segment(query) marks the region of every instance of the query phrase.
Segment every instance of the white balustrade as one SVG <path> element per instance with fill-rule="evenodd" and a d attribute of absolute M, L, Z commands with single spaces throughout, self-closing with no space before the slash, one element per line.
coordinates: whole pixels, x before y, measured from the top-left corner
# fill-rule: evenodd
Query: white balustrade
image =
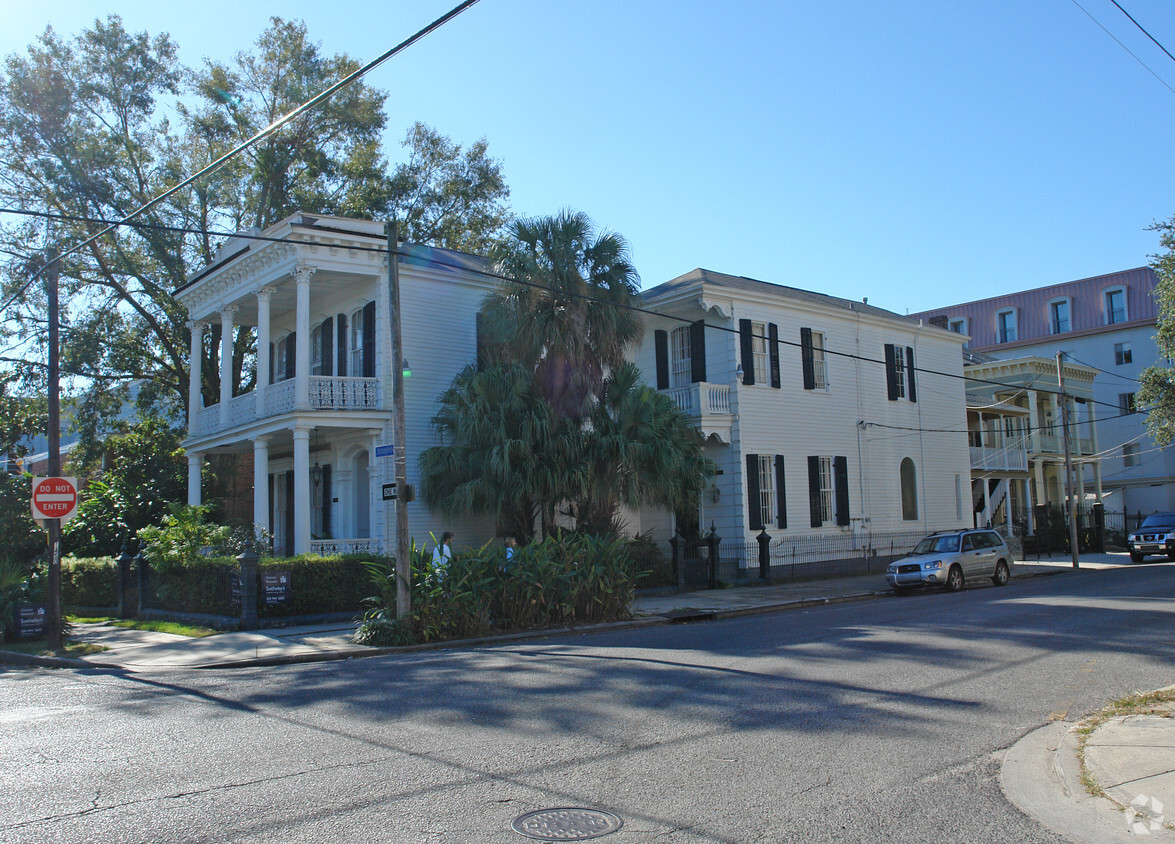
<path fill-rule="evenodd" d="M 339 410 L 352 409 L 380 409 L 379 379 L 340 377 L 312 376 L 309 382 L 309 404 L 316 409 L 335 409 Z"/>
<path fill-rule="evenodd" d="M 729 385 L 698 382 L 687 386 L 669 389 L 666 393 L 685 414 L 692 416 L 719 414 L 731 414 Z"/>
<path fill-rule="evenodd" d="M 354 553 L 379 553 L 379 541 L 374 538 L 357 538 L 351 539 L 310 540 L 310 553 L 325 556 Z"/>

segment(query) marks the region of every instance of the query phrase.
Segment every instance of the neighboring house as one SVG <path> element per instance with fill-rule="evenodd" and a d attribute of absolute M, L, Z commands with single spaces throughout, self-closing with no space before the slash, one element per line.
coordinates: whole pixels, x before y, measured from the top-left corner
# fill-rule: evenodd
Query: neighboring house
<path fill-rule="evenodd" d="M 1133 513 L 1175 510 L 1175 451 L 1158 449 L 1145 431 L 1145 415 L 1133 412 L 1140 371 L 1159 361 L 1154 336 L 1159 309 L 1154 294 L 1158 278 L 1149 267 L 1139 268 L 936 309 L 912 315 L 967 336 L 969 350 L 999 360 L 1028 357 L 1054 358 L 1057 351 L 1067 352 L 1067 362 L 1093 368 L 1096 372 L 1092 393 L 1097 421 L 1096 439 L 1101 451 L 1101 479 L 1108 509 Z M 1055 363 L 1051 374 L 1042 372 L 1035 384 L 1056 384 Z M 1089 440 L 1095 435 L 1083 429 L 1074 435 Z"/>
<path fill-rule="evenodd" d="M 191 358 L 200 359 L 207 325 L 222 325 L 219 402 L 203 407 L 198 365 L 190 386 L 189 436 L 184 443 L 189 463 L 189 503 L 201 501 L 200 467 L 205 456 L 221 452 L 253 455 L 253 521 L 273 534 L 277 551 L 290 553 L 394 549 L 392 502 L 382 500 L 381 486 L 393 482 L 393 459 L 376 448 L 393 442 L 391 349 L 385 233 L 382 223 L 300 213 L 278 222 L 261 234 L 273 240 L 229 239 L 214 261 L 173 294 L 192 318 Z M 437 399 L 460 370 L 476 359 L 476 311 L 496 282 L 481 272 L 483 260 L 452 251 L 405 245 L 400 262 L 402 349 L 413 373 L 404 380 L 405 430 L 408 483 L 418 484 L 418 455 L 439 441 L 430 426 Z M 423 544 L 450 528 L 462 544 L 479 545 L 493 536 L 494 526 L 480 517 L 445 521 L 418 502 L 408 506 L 411 537 Z M 257 354 L 247 365 L 261 374 L 256 390 L 233 396 L 229 368 L 234 333 L 255 330 Z"/>
<path fill-rule="evenodd" d="M 971 526 L 972 520 L 961 337 L 866 304 L 783 286 L 699 269 L 644 292 L 645 307 L 664 316 L 646 316 L 646 334 L 634 358 L 650 382 L 673 397 L 694 420 L 705 439 L 705 452 L 717 465 L 718 475 L 696 510 L 671 514 L 643 511 L 629 524 L 661 540 L 714 528 L 724 541 L 751 544 L 763 529 L 773 538 L 854 534 L 866 541 L 879 535 Z"/>
<path fill-rule="evenodd" d="M 968 378 L 968 411 L 974 504 L 977 525 L 1022 525 L 1028 533 L 1035 533 L 1036 507 L 1043 505 L 1062 505 L 1069 491 L 1065 476 L 1061 396 L 1057 385 L 1056 359 L 1033 357 L 981 361 L 969 354 L 971 362 L 963 369 Z M 1066 361 L 1064 365 L 1065 392 L 1070 424 L 1070 452 L 1074 468 L 1074 494 L 1079 501 L 1102 500 L 1101 470 L 1095 429 L 1096 411 L 1091 401 L 1096 370 Z"/>

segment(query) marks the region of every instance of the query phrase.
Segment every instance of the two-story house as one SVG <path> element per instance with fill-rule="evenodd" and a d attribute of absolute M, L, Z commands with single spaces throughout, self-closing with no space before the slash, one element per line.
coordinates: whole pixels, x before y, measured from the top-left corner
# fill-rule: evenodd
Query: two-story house
<path fill-rule="evenodd" d="M 646 316 L 647 332 L 635 357 L 650 383 L 674 397 L 706 438 L 705 452 L 719 467 L 716 479 L 694 513 L 640 513 L 638 528 L 660 537 L 714 527 L 725 540 L 749 543 L 764 529 L 772 536 L 908 533 L 970 525 L 973 518 L 961 336 L 867 304 L 751 279 L 698 269 L 644 292 L 645 306 L 660 316 Z"/>
<path fill-rule="evenodd" d="M 189 503 L 201 503 L 201 466 L 207 455 L 239 453 L 252 460 L 254 524 L 272 533 L 276 550 L 286 553 L 329 552 L 393 548 L 393 501 L 385 502 L 381 490 L 394 479 L 394 459 L 406 460 L 409 484 L 418 483 L 418 454 L 438 441 L 429 424 L 439 395 L 463 367 L 476 360 L 476 314 L 482 299 L 497 283 L 482 272 L 484 260 L 447 250 L 405 245 L 399 266 L 403 358 L 413 368 L 404 381 L 406 455 L 394 455 L 387 246 L 382 223 L 299 213 L 278 222 L 254 238 L 230 238 L 213 262 L 173 294 L 191 317 L 191 361 L 200 362 L 209 325 L 220 325 L 220 400 L 203 405 L 199 365 L 191 366 L 189 434 L 184 444 L 189 464 Z M 408 505 L 411 536 L 423 544 L 446 528 L 456 531 L 459 542 L 477 545 L 493 537 L 493 524 L 472 516 L 449 524 L 417 503 Z M 255 352 L 243 365 L 256 375 L 252 391 L 233 395 L 233 341 L 243 330 L 255 336 Z"/>
<path fill-rule="evenodd" d="M 1066 352 L 1065 363 L 1088 367 L 1096 374 L 1090 398 L 1096 410 L 1096 435 L 1091 432 L 1093 415 L 1089 413 L 1073 434 L 1079 448 L 1099 446 L 1096 451 L 1076 451 L 1087 488 L 1102 484 L 1108 512 L 1148 513 L 1175 509 L 1175 451 L 1158 449 L 1146 431 L 1144 414 L 1135 413 L 1134 398 L 1141 370 L 1159 361 L 1154 338 L 1159 309 L 1155 296 L 1157 277 L 1149 267 L 1138 268 L 938 308 L 912 315 L 966 336 L 969 350 L 989 359 L 1040 358 L 1053 359 L 1058 351 Z M 1050 381 L 1056 386 L 1055 364 Z"/>

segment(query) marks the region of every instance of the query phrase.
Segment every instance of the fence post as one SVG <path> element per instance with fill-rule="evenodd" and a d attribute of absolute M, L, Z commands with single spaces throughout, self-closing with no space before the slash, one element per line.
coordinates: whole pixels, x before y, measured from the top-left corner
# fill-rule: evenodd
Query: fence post
<path fill-rule="evenodd" d="M 257 575 L 259 556 L 254 549 L 252 538 L 247 538 L 245 544 L 244 551 L 236 557 L 240 564 L 240 586 L 241 604 L 240 629 L 245 630 L 257 629 L 258 625 L 257 600 Z"/>
<path fill-rule="evenodd" d="M 671 547 L 671 552 L 673 571 L 678 591 L 684 591 L 685 587 L 683 548 L 685 540 L 680 533 L 675 527 L 674 535 L 670 538 L 669 543 Z"/>
<path fill-rule="evenodd" d="M 764 528 L 756 538 L 759 546 L 758 550 L 759 572 L 761 581 L 769 582 L 770 568 L 769 548 L 770 538 Z"/>
<path fill-rule="evenodd" d="M 721 539 L 716 532 L 714 523 L 712 522 L 711 530 L 706 538 L 709 549 L 708 589 L 714 589 L 717 587 L 717 571 L 719 547 Z"/>
<path fill-rule="evenodd" d="M 116 561 L 117 617 L 126 619 L 130 617 L 128 597 L 131 564 L 133 559 L 128 550 L 126 542 L 124 542 Z"/>
<path fill-rule="evenodd" d="M 1101 502 L 1096 502 L 1091 506 L 1092 523 L 1094 535 L 1094 542 L 1095 550 L 1099 553 L 1105 553 L 1106 546 L 1105 539 L 1105 521 L 1104 506 Z"/>
<path fill-rule="evenodd" d="M 148 565 L 141 546 L 134 559 L 134 567 L 136 575 L 136 617 L 141 616 L 145 605 L 145 601 L 147 593 L 147 586 L 148 574 L 147 567 Z"/>

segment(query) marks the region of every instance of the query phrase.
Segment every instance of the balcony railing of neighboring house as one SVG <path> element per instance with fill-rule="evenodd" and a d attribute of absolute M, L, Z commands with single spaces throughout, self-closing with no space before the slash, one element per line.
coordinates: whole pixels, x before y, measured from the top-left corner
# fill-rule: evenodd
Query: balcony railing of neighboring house
<path fill-rule="evenodd" d="M 691 416 L 702 416 L 731 413 L 729 385 L 715 384 L 704 382 L 699 382 L 682 387 L 672 388 L 666 392 L 683 412 Z"/>
<path fill-rule="evenodd" d="M 1057 435 L 1042 435 L 1037 436 L 1037 453 L 1064 454 L 1064 443 L 1063 436 Z M 1090 455 L 1095 454 L 1094 440 L 1088 437 L 1071 437 L 1071 450 L 1073 454 Z"/>
<path fill-rule="evenodd" d="M 1037 450 L 1041 453 L 1060 454 L 1063 450 L 1062 438 L 1055 435 L 1049 435 L 1041 434 L 1037 436 Z"/>
<path fill-rule="evenodd" d="M 359 378 L 311 376 L 308 387 L 308 404 L 315 410 L 368 410 L 381 408 L 379 380 L 375 378 Z M 266 386 L 264 418 L 292 412 L 295 408 L 295 379 L 288 379 Z M 236 427 L 258 419 L 256 392 L 252 392 L 230 399 L 227 427 Z M 199 410 L 191 427 L 190 436 L 203 436 L 222 430 L 219 403 Z"/>
<path fill-rule="evenodd" d="M 1028 465 L 1027 442 L 1022 439 L 1016 439 L 998 447 L 986 446 L 970 446 L 971 469 L 996 470 L 1027 471 Z"/>
<path fill-rule="evenodd" d="M 378 379 L 370 378 L 311 376 L 309 380 L 309 401 L 311 406 L 317 409 L 376 409 L 380 407 Z"/>
<path fill-rule="evenodd" d="M 352 539 L 310 540 L 310 553 L 324 556 L 353 553 L 379 553 L 379 539 L 371 538 L 356 538 Z"/>

